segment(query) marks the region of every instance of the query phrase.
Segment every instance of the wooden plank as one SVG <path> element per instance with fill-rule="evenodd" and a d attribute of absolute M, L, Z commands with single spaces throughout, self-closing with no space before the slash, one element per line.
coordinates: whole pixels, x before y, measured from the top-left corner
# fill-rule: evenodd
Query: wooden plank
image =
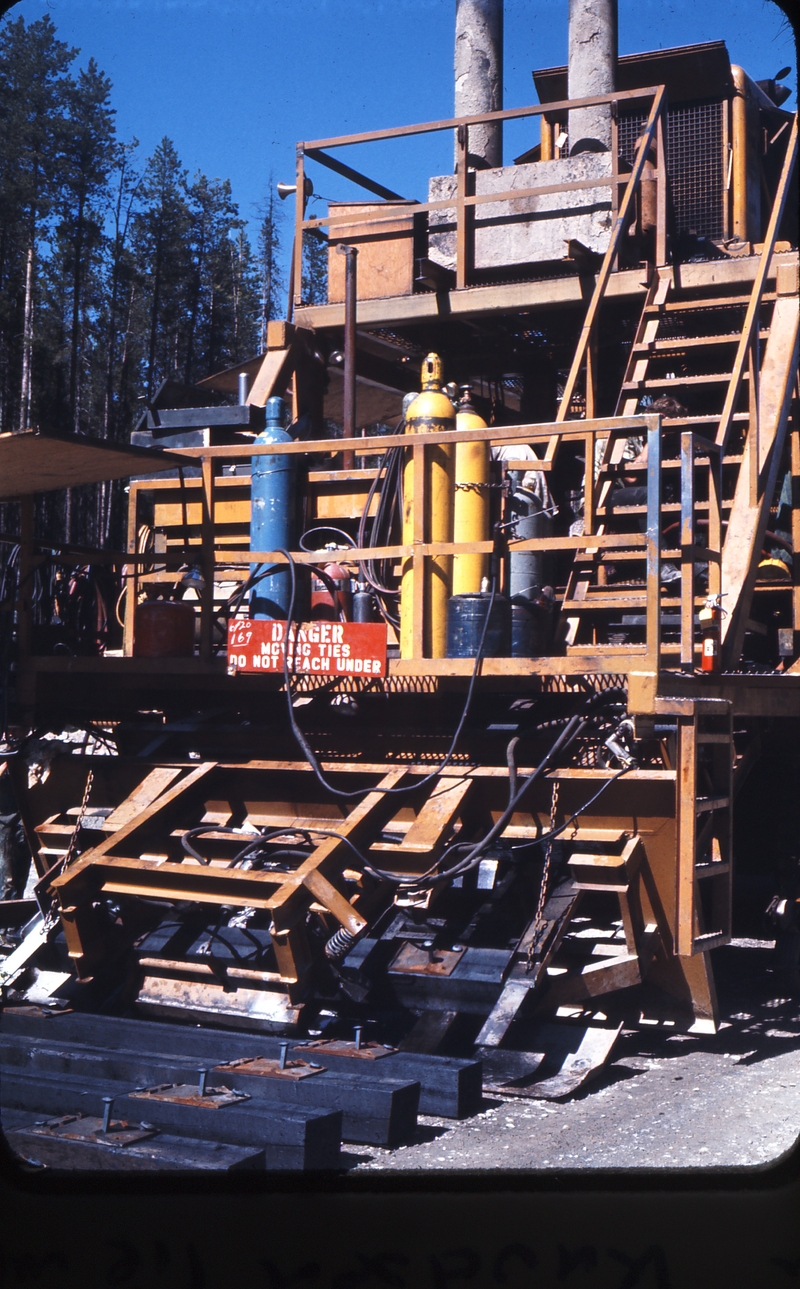
<path fill-rule="evenodd" d="M 370 228 L 374 228 L 376 241 L 392 221 L 386 214 L 392 210 L 391 200 L 385 205 L 349 205 L 342 203 L 348 210 L 363 210 L 364 218 L 356 221 L 352 214 L 333 215 L 320 218 L 313 216 L 303 221 L 304 230 L 332 230 L 329 240 L 346 241 L 349 230 L 360 225 L 363 231 L 358 235 L 358 240 L 367 240 Z M 610 176 L 597 176 L 591 179 L 563 181 L 557 184 L 525 188 L 517 188 L 481 194 L 464 194 L 463 204 L 467 213 L 481 205 L 589 190 L 606 187 L 614 190 L 619 182 Z M 411 213 L 420 215 L 441 210 L 453 210 L 454 197 L 424 202 L 407 202 L 403 199 L 397 199 L 397 204 Z M 658 179 L 658 171 L 652 170 L 653 179 Z M 331 203 L 333 209 L 337 209 L 340 203 Z M 338 293 L 338 302 L 344 297 Z M 622 182 L 627 183 L 627 174 Z"/>
<path fill-rule="evenodd" d="M 207 662 L 211 660 L 213 640 L 214 580 L 214 513 L 215 463 L 207 459 L 202 459 L 203 509 L 201 531 L 201 558 L 204 583 L 199 594 L 201 611 L 200 620 L 200 658 Z"/>
<path fill-rule="evenodd" d="M 694 558 L 695 536 L 694 435 L 689 431 L 682 431 L 681 436 L 681 503 L 680 542 L 682 550 L 680 595 L 681 601 L 680 644 L 680 665 L 684 671 L 694 671 Z"/>
<path fill-rule="evenodd" d="M 474 780 L 463 779 L 452 782 L 438 782 L 401 842 L 396 844 L 376 842 L 371 846 L 372 851 L 392 852 L 401 855 L 409 853 L 430 857 L 431 861 L 441 852 L 449 829 L 460 812 L 474 784 Z"/>
<path fill-rule="evenodd" d="M 668 173 L 665 134 L 665 110 L 659 113 L 656 123 L 657 179 L 656 200 L 657 209 L 656 220 L 656 240 L 655 255 L 656 265 L 663 266 L 667 264 L 667 231 L 668 209 L 667 203 L 668 183 Z M 645 149 L 649 151 L 649 144 Z"/>
<path fill-rule="evenodd" d="M 696 857 L 697 730 L 697 717 L 693 714 L 678 717 L 677 779 L 676 787 L 677 837 L 676 910 L 673 932 L 677 954 L 682 957 L 691 957 L 694 950 L 696 911 L 695 907 L 696 887 L 695 869 Z"/>
<path fill-rule="evenodd" d="M 655 94 L 647 123 L 641 136 L 634 164 L 611 235 L 596 282 L 595 288 L 587 311 L 576 350 L 556 417 L 558 423 L 566 420 L 578 378 L 599 313 L 600 304 L 603 299 L 618 245 L 636 194 L 658 120 L 661 114 L 664 98 L 664 88 L 660 87 Z M 658 189 L 664 187 L 663 172 Z"/>
<path fill-rule="evenodd" d="M 774 493 L 782 452 L 798 359 L 798 303 L 793 297 L 780 297 L 773 308 L 770 337 L 766 345 L 761 375 L 759 467 L 760 505 L 752 506 L 750 492 L 750 461 L 756 450 L 752 435 L 748 434 L 744 454 L 745 460 L 739 474 L 724 545 L 721 578 L 727 614 L 722 623 L 723 665 L 734 665 L 741 653 L 746 623 L 749 618 L 759 556 L 769 520 L 769 509 Z"/>
<path fill-rule="evenodd" d="M 616 103 L 651 98 L 657 94 L 659 87 L 643 88 L 538 105 L 480 113 L 418 124 L 305 142 L 297 145 L 305 151 L 339 147 L 456 129 L 461 126 L 519 119 L 570 110 L 577 107 Z"/>
<path fill-rule="evenodd" d="M 288 1107 L 254 1099 L 213 1110 L 152 1099 L 143 1100 L 130 1092 L 130 1084 L 5 1067 L 3 1074 L 4 1101 L 11 1108 L 36 1110 L 48 1115 L 80 1112 L 93 1116 L 103 1116 L 102 1096 L 108 1093 L 115 1095 L 113 1117 L 136 1123 L 145 1118 L 161 1131 L 237 1145 L 266 1147 L 267 1165 L 280 1166 L 280 1154 L 285 1151 L 290 1157 L 283 1167 L 336 1167 L 341 1135 L 341 1113 L 312 1108 Z"/>
<path fill-rule="evenodd" d="M 124 584 L 125 588 L 125 595 L 118 605 L 118 612 L 124 607 L 123 651 L 125 657 L 131 657 L 133 653 L 135 608 L 138 601 L 138 562 L 134 562 L 128 569 L 128 577 Z M 127 550 L 129 555 L 134 556 L 138 553 L 138 506 L 140 491 L 140 485 L 134 481 L 130 486 L 127 521 Z"/>
<path fill-rule="evenodd" d="M 269 350 L 264 356 L 261 366 L 248 395 L 247 403 L 265 407 L 268 398 L 275 392 L 283 393 L 290 374 L 290 364 L 291 348 L 280 350 Z"/>
<path fill-rule="evenodd" d="M 32 431 L 0 433 L 0 502 L 41 492 L 124 478 L 136 473 L 154 473 L 175 469 L 179 462 L 172 453 L 135 447 L 124 447 L 75 435 L 58 435 Z"/>
<path fill-rule="evenodd" d="M 410 294 L 413 290 L 414 266 L 414 215 L 417 208 L 406 203 L 390 204 L 340 203 L 330 204 L 331 212 L 348 218 L 346 224 L 335 218 L 335 227 L 329 227 L 327 297 L 330 304 L 345 301 L 345 256 L 339 253 L 338 246 L 353 245 L 358 249 L 357 295 L 361 299 Z M 316 226 L 330 221 L 315 221 Z"/>
<path fill-rule="evenodd" d="M 199 765 L 177 784 L 165 791 L 139 814 L 124 824 L 120 828 L 78 859 L 67 872 L 55 880 L 54 885 L 58 887 L 65 887 L 80 873 L 95 862 L 107 858 L 113 848 L 132 837 L 136 830 L 145 824 L 150 822 L 162 811 L 166 809 L 201 782 L 216 768 L 216 762 L 207 762 Z"/>
<path fill-rule="evenodd" d="M 138 786 L 106 819 L 105 826 L 115 831 L 131 821 L 144 809 L 152 804 L 162 792 L 166 790 L 181 773 L 180 768 L 173 766 L 155 766 Z"/>
<path fill-rule="evenodd" d="M 625 954 L 598 964 L 588 964 L 579 974 L 548 978 L 548 987 L 545 1001 L 548 1007 L 594 998 L 615 990 L 635 986 L 641 982 L 641 974 L 638 956 Z"/>
<path fill-rule="evenodd" d="M 450 292 L 447 303 L 451 317 L 473 317 L 519 311 L 535 311 L 556 306 L 581 306 L 585 304 L 577 274 L 559 279 L 467 288 L 462 292 Z M 363 302 L 358 309 L 358 326 L 387 326 L 395 324 L 435 322 L 441 317 L 439 299 L 433 292 L 394 298 L 388 300 Z M 687 290 L 719 288 L 753 282 L 758 261 L 753 256 L 680 265 L 680 285 Z M 642 279 L 642 269 L 614 272 L 607 286 L 606 298 L 634 300 L 645 296 L 647 288 Z M 319 330 L 342 327 L 344 322 L 344 310 L 342 305 L 320 305 L 301 308 L 297 316 L 304 326 Z M 775 276 L 777 259 L 796 263 L 796 253 L 771 257 L 770 273 Z M 690 306 L 681 303 L 680 308 L 703 308 L 704 301 L 692 301 Z"/>
<path fill-rule="evenodd" d="M 159 528 L 181 527 L 199 529 L 203 521 L 203 501 L 199 499 L 184 505 L 177 503 L 156 501 L 154 509 L 154 525 Z M 248 496 L 236 500 L 214 498 L 214 525 L 236 524 L 249 530 L 250 518 L 250 500 Z"/>
<path fill-rule="evenodd" d="M 744 368 L 754 334 L 758 329 L 758 318 L 762 293 L 767 279 L 770 262 L 780 220 L 782 216 L 797 155 L 798 137 L 798 119 L 795 113 L 783 167 L 771 214 L 762 252 L 742 328 L 741 335 L 716 438 L 724 452 L 730 434 L 731 418 L 737 402 L 740 382 L 747 377 Z"/>
<path fill-rule="evenodd" d="M 468 241 L 467 214 L 465 204 L 467 181 L 468 125 L 460 125 L 456 132 L 456 171 L 457 181 L 456 204 L 456 289 L 463 289 L 467 286 L 468 264 Z"/>
<path fill-rule="evenodd" d="M 654 670 L 658 670 L 661 638 L 661 562 L 660 539 L 661 505 L 661 457 L 662 447 L 660 425 L 648 430 L 647 451 L 647 584 L 646 637 L 649 666 Z"/>
<path fill-rule="evenodd" d="M 636 344 L 632 347 L 632 352 L 682 352 L 687 349 L 723 345 L 738 345 L 739 341 L 738 333 L 728 334 L 688 337 L 681 339 L 657 339 L 648 343 Z M 759 333 L 760 339 L 766 339 L 769 334 L 768 330 L 762 329 Z"/>
<path fill-rule="evenodd" d="M 800 552 L 800 426 L 794 426 L 791 435 L 791 460 L 792 512 L 791 518 L 793 550 Z M 796 658 L 800 652 L 800 559 L 793 560 L 792 597 L 792 623 L 794 632 L 793 653 Z"/>
<path fill-rule="evenodd" d="M 386 789 L 397 787 L 407 772 L 403 769 L 392 769 L 381 781 L 348 815 L 336 829 L 338 836 L 325 838 L 295 872 L 285 878 L 271 901 L 275 926 L 280 930 L 295 913 L 299 891 L 302 887 L 329 910 L 351 934 L 357 934 L 366 924 L 365 920 L 328 880 L 327 875 L 338 864 L 343 867 L 350 854 L 348 840 L 357 846 L 364 844 L 367 830 L 377 831 L 396 808 Z"/>
<path fill-rule="evenodd" d="M 581 441 L 589 431 L 630 435 L 644 432 L 659 419 L 649 412 L 632 416 L 598 418 L 594 420 L 581 420 L 579 427 L 575 423 L 557 424 L 553 422 L 521 424 L 470 430 L 466 439 L 463 431 L 422 431 L 416 434 L 409 433 L 336 439 L 327 439 L 253 445 L 231 445 L 176 449 L 174 454 L 183 458 L 219 458 L 232 461 L 262 455 L 283 455 L 338 452 L 351 449 L 360 455 L 386 451 L 391 447 L 413 447 L 419 444 L 434 444 L 468 442 L 488 442 L 492 445 L 502 446 L 514 443 L 531 443 L 546 442 L 549 448 L 554 439 L 561 441 Z M 242 479 L 228 479 L 227 486 L 242 487 Z M 158 487 L 158 481 L 153 481 L 148 487 Z M 177 487 L 173 482 L 164 486 Z"/>

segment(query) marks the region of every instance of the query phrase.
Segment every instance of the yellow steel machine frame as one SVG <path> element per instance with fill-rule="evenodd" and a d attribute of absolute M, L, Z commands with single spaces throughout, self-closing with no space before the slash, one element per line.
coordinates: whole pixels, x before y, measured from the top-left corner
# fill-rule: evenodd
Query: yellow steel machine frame
<path fill-rule="evenodd" d="M 800 478 L 800 425 L 797 420 L 798 256 L 776 242 L 798 149 L 795 117 L 764 242 L 754 254 L 723 264 L 668 265 L 663 86 L 585 100 L 581 104 L 639 98 L 652 104 L 631 173 L 611 176 L 562 187 L 610 187 L 613 219 L 609 245 L 598 268 L 556 419 L 545 424 L 446 428 L 446 408 L 413 405 L 404 435 L 180 450 L 185 462 L 201 467 L 198 478 L 139 481 L 131 484 L 125 656 L 99 659 L 19 658 L 19 708 L 33 710 L 66 681 L 147 688 L 155 704 L 177 685 L 240 702 L 248 693 L 282 688 L 282 677 L 228 675 L 214 635 L 225 584 L 242 583 L 252 564 L 286 563 L 285 553 L 249 550 L 249 481 L 223 469 L 258 454 L 354 453 L 356 459 L 405 448 L 407 515 L 401 545 L 348 550 L 345 562 L 398 561 L 404 577 L 399 656 L 389 658 L 386 693 L 418 682 L 435 688 L 466 687 L 475 661 L 443 656 L 443 599 L 434 594 L 451 562 L 498 553 L 498 539 L 452 540 L 453 457 L 466 449 L 484 462 L 488 445 L 533 447 L 544 475 L 552 471 L 565 445 L 583 445 L 584 526 L 580 535 L 506 540 L 501 552 L 574 553 L 571 574 L 560 596 L 553 653 L 532 658 L 486 657 L 479 666 L 482 689 L 523 694 L 568 691 L 579 684 L 624 687 L 638 737 L 649 738 L 659 717 L 675 726 L 658 768 L 630 768 L 624 775 L 600 765 L 552 770 L 543 777 L 525 813 L 511 819 L 507 836 L 535 837 L 551 809 L 564 821 L 583 808 L 599 784 L 610 783 L 601 805 L 587 810 L 570 836 L 595 848 L 572 857 L 577 890 L 612 892 L 619 900 L 625 932 L 625 953 L 551 991 L 551 1000 L 579 1001 L 647 978 L 661 984 L 707 1025 L 715 1025 L 716 1003 L 708 953 L 731 938 L 732 806 L 739 764 L 731 724 L 736 717 L 800 716 L 800 661 L 767 675 L 736 674 L 781 460 L 790 435 L 792 475 Z M 210 867 L 187 864 L 175 850 L 178 805 L 191 802 L 194 822 L 211 816 L 202 785 L 213 778 L 224 798 L 236 773 L 262 771 L 297 778 L 300 801 L 309 801 L 311 774 L 304 762 L 261 762 L 239 767 L 205 764 L 192 771 L 53 880 L 73 955 L 78 964 L 92 963 L 92 930 L 81 925 L 98 890 L 271 908 L 282 982 L 295 987 L 308 968 L 301 918 L 312 907 L 356 936 L 369 923 L 370 892 L 347 876 L 346 847 L 324 839 L 292 879 L 229 870 L 223 841 Z M 327 148 L 442 130 L 457 131 L 457 198 L 415 206 L 419 212 L 456 207 L 456 288 L 449 293 L 451 317 L 578 303 L 582 291 L 572 279 L 479 287 L 470 283 L 471 214 L 484 198 L 468 193 L 468 128 L 481 122 L 542 114 L 534 107 L 297 145 L 297 232 L 293 274 L 294 325 L 265 356 L 249 398 L 258 404 L 285 388 L 292 370 L 295 409 L 303 392 L 294 348 L 301 329 L 342 326 L 342 305 L 303 306 L 302 233 L 338 224 L 305 217 L 305 157 L 312 157 L 376 190 L 375 184 L 326 154 Z M 435 862 L 453 825 L 465 822 L 476 803 L 499 818 L 506 770 L 490 766 L 449 767 L 406 815 L 387 804 L 386 786 L 425 773 L 411 745 L 404 769 L 383 761 L 322 767 L 366 776 L 364 801 L 340 823 L 374 854 L 393 849 L 393 865 L 413 877 Z M 663 418 L 635 412 L 640 394 L 655 386 L 648 365 L 665 344 L 658 327 L 670 311 L 721 306 L 744 311 L 738 334 L 702 338 L 708 350 L 733 351 L 727 370 L 696 378 L 722 387 L 722 411 L 711 417 L 676 416 L 668 424 L 680 439 L 679 454 L 666 455 Z M 204 572 L 197 657 L 144 661 L 133 656 L 133 609 L 143 589 L 169 585 L 188 560 Z M 596 416 L 596 339 L 603 300 L 628 294 L 643 305 L 616 416 Z M 310 469 L 306 476 L 311 516 L 360 514 L 376 469 Z M 647 163 L 647 182 L 656 183 L 655 261 L 648 276 L 617 268 L 621 237 L 631 218 Z M 701 675 L 694 571 L 700 562 L 708 565 L 708 595 L 726 595 L 721 674 Z M 627 440 L 646 439 L 646 452 L 626 467 L 646 482 L 643 531 L 618 531 L 610 495 Z M 359 326 L 402 325 L 434 316 L 436 296 L 358 302 Z M 596 623 L 615 610 L 644 615 L 643 639 L 637 644 L 598 641 Z M 158 549 L 138 550 L 139 504 L 154 504 Z M 505 978 L 504 989 L 526 992 L 524 936 Z M 627 567 L 635 584 L 618 590 L 604 575 L 609 562 Z M 800 645 L 800 581 L 796 569 L 792 598 L 795 657 Z M 171 842 L 154 858 L 147 848 L 160 816 Z M 662 615 L 671 609 L 679 615 L 678 640 L 663 640 Z M 295 550 L 290 556 L 298 566 L 325 564 L 331 555 Z M 31 523 L 23 531 L 23 568 L 37 560 Z M 679 592 L 661 580 L 664 561 L 681 566 Z M 298 808 L 274 815 L 288 826 L 319 815 Z M 380 842 L 381 830 L 393 819 L 403 842 Z M 664 500 L 665 478 L 677 480 L 680 501 Z M 577 389 L 585 390 L 584 419 L 573 419 Z M 504 1029 L 494 1011 L 487 1024 L 499 1042 Z M 504 470 L 531 468 L 526 459 L 504 461 Z M 379 207 L 359 219 L 366 226 L 381 219 Z M 707 530 L 705 545 L 696 540 L 699 519 Z M 795 503 L 793 533 L 800 537 L 800 517 Z M 515 199 L 551 190 L 506 193 Z"/>

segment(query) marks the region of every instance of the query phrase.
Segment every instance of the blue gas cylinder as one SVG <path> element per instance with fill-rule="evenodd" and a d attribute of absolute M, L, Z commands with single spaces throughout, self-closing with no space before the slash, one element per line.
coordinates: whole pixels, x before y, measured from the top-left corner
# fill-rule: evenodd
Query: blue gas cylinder
<path fill-rule="evenodd" d="M 292 455 L 260 455 L 252 457 L 251 494 L 250 550 L 258 551 L 291 550 L 295 544 L 296 512 L 296 457 Z M 291 573 L 287 568 L 265 575 L 252 589 L 250 597 L 250 617 L 258 619 L 287 619 L 291 590 Z M 286 411 L 284 399 L 272 396 L 266 403 L 266 427 L 255 439 L 255 444 L 286 443 L 294 441 L 284 427 Z M 266 565 L 251 565 L 251 575 L 257 575 Z"/>

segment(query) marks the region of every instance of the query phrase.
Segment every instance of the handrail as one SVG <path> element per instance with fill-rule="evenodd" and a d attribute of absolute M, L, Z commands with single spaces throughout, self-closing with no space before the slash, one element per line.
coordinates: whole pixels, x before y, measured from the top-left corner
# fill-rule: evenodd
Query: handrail
<path fill-rule="evenodd" d="M 733 415 L 749 350 L 757 334 L 757 319 L 779 226 L 783 213 L 796 160 L 798 147 L 798 114 L 795 113 L 786 154 L 756 275 L 754 281 L 731 376 L 717 432 L 716 441 L 724 452 L 729 438 Z"/>
<path fill-rule="evenodd" d="M 296 143 L 295 228 L 291 273 L 290 310 L 302 305 L 303 233 L 335 225 L 335 221 L 368 225 L 387 217 L 381 208 L 354 221 L 353 217 L 330 217 L 320 220 L 307 220 L 305 161 L 310 158 L 344 175 L 366 190 L 389 202 L 400 201 L 415 213 L 455 207 L 457 227 L 456 271 L 458 289 L 467 285 L 466 251 L 467 243 L 466 215 L 468 210 L 488 200 L 495 202 L 527 195 L 541 196 L 550 191 L 567 191 L 573 188 L 611 186 L 614 190 L 621 181 L 616 172 L 609 178 L 602 177 L 590 185 L 587 181 L 575 181 L 526 193 L 520 190 L 478 196 L 466 193 L 467 155 L 467 137 L 470 126 L 538 116 L 564 110 L 651 98 L 662 102 L 665 87 L 652 86 L 633 90 L 478 114 L 359 134 Z M 325 149 L 439 132 L 456 129 L 458 140 L 457 190 L 452 199 L 434 203 L 408 203 L 390 189 L 324 153 Z M 663 178 L 659 166 L 659 182 Z"/>
<path fill-rule="evenodd" d="M 566 181 L 558 184 L 529 188 L 516 188 L 489 193 L 465 195 L 464 206 L 474 206 L 497 203 L 504 200 L 546 196 L 565 192 L 598 189 L 628 182 L 629 175 L 617 176 L 609 175 L 580 180 Z M 303 232 L 341 225 L 368 225 L 397 220 L 405 212 L 399 211 L 387 198 L 387 204 L 371 211 L 360 213 L 357 219 L 352 214 L 319 218 L 313 216 L 302 222 Z M 396 203 L 406 208 L 408 214 L 415 215 L 432 211 L 454 208 L 456 201 L 454 196 L 429 202 L 411 202 L 398 198 Z"/>
<path fill-rule="evenodd" d="M 605 417 L 565 423 L 550 422 L 470 430 L 468 440 L 464 431 L 433 431 L 425 433 L 329 439 L 246 445 L 222 445 L 214 447 L 193 447 L 170 449 L 174 454 L 189 458 L 227 459 L 234 460 L 259 455 L 273 455 L 317 453 L 336 453 L 356 449 L 360 455 L 373 455 L 391 447 L 412 447 L 418 444 L 437 444 L 486 441 L 497 446 L 510 443 L 547 442 L 555 435 L 561 438 L 583 437 L 587 434 L 625 430 L 631 433 L 646 431 L 661 423 L 659 415 L 649 412 L 627 417 Z"/>
<path fill-rule="evenodd" d="M 397 445 L 413 452 L 415 458 L 443 443 L 475 441 L 505 443 L 510 441 L 547 442 L 553 453 L 559 443 L 579 439 L 589 442 L 599 431 L 618 436 L 647 432 L 650 455 L 648 478 L 648 524 L 646 533 L 594 533 L 593 506 L 589 497 L 593 485 L 594 453 L 585 449 L 586 529 L 582 535 L 516 539 L 508 533 L 505 539 L 507 552 L 546 551 L 575 552 L 588 549 L 610 552 L 620 551 L 647 564 L 647 610 L 646 645 L 630 645 L 631 650 L 652 660 L 658 659 L 660 623 L 658 612 L 651 612 L 651 599 L 658 606 L 661 550 L 660 463 L 661 418 L 656 413 L 646 413 L 631 417 L 613 417 L 558 424 L 550 422 L 521 426 L 387 436 L 352 440 L 353 446 L 379 453 Z M 210 658 L 214 581 L 241 580 L 252 565 L 285 564 L 289 556 L 279 551 L 256 551 L 246 548 L 247 536 L 228 533 L 229 547 L 215 532 L 216 489 L 215 462 L 255 455 L 309 455 L 324 450 L 338 452 L 348 445 L 342 439 L 258 445 L 222 445 L 217 448 L 183 449 L 181 454 L 202 461 L 203 479 L 193 480 L 199 493 L 193 500 L 200 505 L 199 540 L 147 556 L 147 564 L 160 566 L 149 573 L 137 567 L 146 560 L 131 558 L 128 582 L 134 602 L 141 586 L 176 582 L 176 566 L 190 558 L 202 566 L 206 580 L 206 594 L 201 603 L 202 656 Z M 357 564 L 372 560 L 411 560 L 421 586 L 426 560 L 444 556 L 493 553 L 496 543 L 490 538 L 476 542 L 430 541 L 416 532 L 413 541 L 378 547 L 356 547 L 341 552 L 341 561 Z M 290 556 L 298 565 L 313 566 L 330 561 L 330 551 L 297 551 Z M 422 629 L 424 610 L 421 603 L 415 606 L 415 659 L 423 660 Z M 132 483 L 132 497 L 161 485 L 167 481 L 146 479 Z M 132 624 L 126 630 L 126 653 L 133 648 Z M 423 465 L 419 480 L 423 501 L 426 484 Z M 524 463 L 536 470 L 535 460 Z"/>
<path fill-rule="evenodd" d="M 388 139 L 436 132 L 485 123 L 490 123 L 544 114 L 641 98 L 652 97 L 660 87 L 652 86 L 555 102 L 501 110 L 357 134 L 303 142 L 297 145 L 305 151 L 381 141 Z"/>
<path fill-rule="evenodd" d="M 656 91 L 645 131 L 641 137 L 632 172 L 629 178 L 607 250 L 597 278 L 595 287 L 582 328 L 575 354 L 556 417 L 556 423 L 564 422 L 574 393 L 580 369 L 585 358 L 597 318 L 600 303 L 608 282 L 623 230 L 627 223 L 632 202 L 639 185 L 655 131 L 666 100 L 665 87 L 661 86 Z"/>

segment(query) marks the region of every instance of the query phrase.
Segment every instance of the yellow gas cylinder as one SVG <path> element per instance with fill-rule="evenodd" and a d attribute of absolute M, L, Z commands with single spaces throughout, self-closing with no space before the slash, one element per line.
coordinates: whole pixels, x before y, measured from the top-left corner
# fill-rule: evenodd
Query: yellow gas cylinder
<path fill-rule="evenodd" d="M 455 454 L 455 483 L 453 541 L 459 543 L 486 541 L 489 535 L 489 506 L 490 454 L 488 441 L 457 442 Z M 489 560 L 487 554 L 462 554 L 453 556 L 452 594 L 480 593 L 482 580 L 488 575 Z M 471 386 L 465 385 L 460 387 L 456 421 L 456 430 L 466 431 L 486 428 L 486 423 L 477 413 L 471 403 Z"/>
<path fill-rule="evenodd" d="M 421 518 L 417 515 L 414 496 L 414 451 L 407 450 L 403 481 L 403 545 L 411 545 L 417 538 L 427 542 L 452 542 L 453 527 L 454 452 L 452 444 L 430 447 L 426 452 L 425 499 L 424 514 Z M 450 400 L 442 391 L 442 365 L 438 354 L 429 354 L 422 363 L 422 389 L 406 412 L 406 433 L 455 431 L 455 410 Z M 425 559 L 423 655 L 427 657 L 445 657 L 447 604 L 451 593 L 452 556 L 437 556 Z M 409 558 L 403 561 L 400 609 L 400 651 L 402 659 L 414 657 L 413 619 L 414 595 L 413 561 Z"/>

